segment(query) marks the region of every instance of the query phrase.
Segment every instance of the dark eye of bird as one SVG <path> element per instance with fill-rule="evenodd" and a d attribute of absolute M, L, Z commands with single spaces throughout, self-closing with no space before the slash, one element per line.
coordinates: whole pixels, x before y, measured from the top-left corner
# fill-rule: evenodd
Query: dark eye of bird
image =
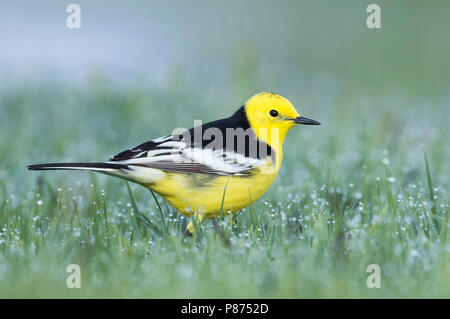
<path fill-rule="evenodd" d="M 276 110 L 272 110 L 271 109 L 270 114 L 272 117 L 277 117 L 278 116 L 278 112 Z"/>

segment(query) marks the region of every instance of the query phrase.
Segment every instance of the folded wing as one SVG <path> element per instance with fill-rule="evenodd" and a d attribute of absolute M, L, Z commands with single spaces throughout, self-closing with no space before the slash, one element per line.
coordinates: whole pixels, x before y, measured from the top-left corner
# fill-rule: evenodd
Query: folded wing
<path fill-rule="evenodd" d="M 237 153 L 232 150 L 209 148 L 205 145 L 196 145 L 182 135 L 178 136 L 174 136 L 170 135 L 143 143 L 120 153 L 114 156 L 110 159 L 110 163 L 114 163 L 126 165 L 131 169 L 149 168 L 162 170 L 168 172 L 191 173 L 199 173 L 225 175 L 244 175 L 249 174 L 256 168 L 266 163 L 266 161 L 261 159 L 245 156 L 245 154 Z"/>

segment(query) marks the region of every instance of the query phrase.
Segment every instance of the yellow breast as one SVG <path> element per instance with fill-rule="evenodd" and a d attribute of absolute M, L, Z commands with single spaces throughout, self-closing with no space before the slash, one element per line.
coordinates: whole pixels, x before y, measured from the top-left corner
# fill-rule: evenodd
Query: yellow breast
<path fill-rule="evenodd" d="M 184 214 L 190 216 L 191 213 L 196 212 L 210 218 L 219 216 L 223 205 L 223 214 L 229 214 L 240 210 L 245 207 L 250 205 L 262 196 L 268 189 L 275 179 L 279 170 L 279 165 L 274 165 L 269 161 L 266 166 L 262 167 L 248 175 L 230 175 L 224 176 L 220 175 L 206 174 L 167 173 L 158 183 L 148 186 L 165 198 L 171 205 Z"/>

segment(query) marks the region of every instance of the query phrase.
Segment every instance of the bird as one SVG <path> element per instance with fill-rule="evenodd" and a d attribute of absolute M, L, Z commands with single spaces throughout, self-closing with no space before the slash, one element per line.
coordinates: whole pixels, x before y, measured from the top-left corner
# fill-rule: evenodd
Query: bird
<path fill-rule="evenodd" d="M 230 117 L 203 124 L 145 142 L 114 155 L 108 161 L 86 163 L 82 162 L 37 164 L 28 166 L 28 170 L 86 170 L 102 173 L 127 180 L 141 185 L 157 193 L 180 212 L 190 218 L 185 232 L 192 235 L 195 229 L 195 222 L 201 222 L 206 218 L 215 218 L 235 213 L 252 204 L 268 190 L 276 178 L 281 166 L 283 154 L 282 145 L 289 130 L 296 125 L 320 125 L 319 122 L 300 115 L 288 99 L 271 92 L 261 92 L 251 97 Z"/>

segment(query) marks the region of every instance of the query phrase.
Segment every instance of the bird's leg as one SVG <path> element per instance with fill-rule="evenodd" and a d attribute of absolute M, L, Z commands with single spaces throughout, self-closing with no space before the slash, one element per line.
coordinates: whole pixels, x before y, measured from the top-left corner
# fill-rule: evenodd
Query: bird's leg
<path fill-rule="evenodd" d="M 193 232 L 194 234 L 195 226 L 193 220 L 194 219 L 197 224 L 200 224 L 206 215 L 203 213 L 194 213 L 194 214 L 188 224 L 186 230 L 186 234 L 192 236 Z"/>

